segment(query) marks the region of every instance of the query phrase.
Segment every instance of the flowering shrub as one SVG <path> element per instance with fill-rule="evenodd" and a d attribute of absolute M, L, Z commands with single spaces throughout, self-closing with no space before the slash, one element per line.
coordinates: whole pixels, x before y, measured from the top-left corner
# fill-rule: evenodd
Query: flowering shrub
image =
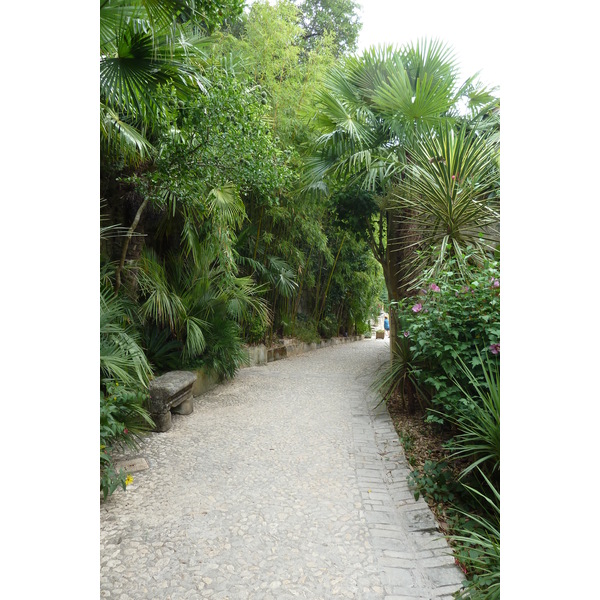
<path fill-rule="evenodd" d="M 104 380 L 104 390 L 100 395 L 100 486 L 104 499 L 115 491 L 119 486 L 124 489 L 132 482 L 133 478 L 122 470 L 117 472 L 113 459 L 113 453 L 126 447 L 137 448 L 137 439 L 140 433 L 155 425 L 144 407 L 148 394 L 144 389 L 130 387 L 118 382 Z"/>
<path fill-rule="evenodd" d="M 455 382 L 459 384 L 467 391 L 472 391 L 472 385 L 458 365 L 458 356 L 471 370 L 484 388 L 486 383 L 478 351 L 487 354 L 493 364 L 499 362 L 500 350 L 500 290 L 499 267 L 498 262 L 489 262 L 480 268 L 471 267 L 466 282 L 451 260 L 445 270 L 438 274 L 435 281 L 427 280 L 423 282 L 418 302 L 399 306 L 399 317 L 404 326 L 397 336 L 410 340 L 411 360 L 411 375 L 432 406 L 444 413 L 451 414 L 464 396 Z M 426 420 L 443 423 L 443 418 L 438 414 L 430 413 Z"/>

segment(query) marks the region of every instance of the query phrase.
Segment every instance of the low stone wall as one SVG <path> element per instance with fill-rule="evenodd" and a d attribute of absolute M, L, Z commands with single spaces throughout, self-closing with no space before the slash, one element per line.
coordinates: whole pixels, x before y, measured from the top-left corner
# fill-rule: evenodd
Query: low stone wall
<path fill-rule="evenodd" d="M 363 336 L 350 336 L 333 338 L 316 343 L 306 343 L 296 340 L 285 340 L 283 344 L 268 348 L 264 345 L 250 346 L 247 349 L 250 362 L 250 366 L 263 365 L 278 360 L 310 351 L 341 344 L 359 341 L 365 339 Z"/>
<path fill-rule="evenodd" d="M 208 374 L 203 368 L 192 371 L 196 376 L 196 380 L 193 385 L 192 390 L 193 397 L 201 395 L 208 391 L 212 390 L 214 388 L 218 385 L 218 377 L 213 374 Z"/>
<path fill-rule="evenodd" d="M 282 345 L 275 346 L 268 348 L 263 344 L 255 346 L 247 346 L 246 350 L 248 354 L 249 362 L 249 366 L 264 365 L 271 362 L 306 352 L 340 344 L 358 341 L 365 339 L 363 336 L 351 336 L 347 337 L 340 337 L 309 344 L 295 340 L 285 340 Z M 194 397 L 199 396 L 215 388 L 218 384 L 218 380 L 217 376 L 207 374 L 204 369 L 198 369 L 189 372 L 196 374 L 196 379 L 191 390 Z"/>

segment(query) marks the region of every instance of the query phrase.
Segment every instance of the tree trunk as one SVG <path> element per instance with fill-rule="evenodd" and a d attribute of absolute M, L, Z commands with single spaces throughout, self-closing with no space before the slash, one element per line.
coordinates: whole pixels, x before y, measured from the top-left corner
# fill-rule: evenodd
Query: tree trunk
<path fill-rule="evenodd" d="M 138 208 L 134 219 L 132 225 L 131 225 L 123 242 L 120 261 L 115 274 L 115 292 L 117 292 L 121 286 L 121 277 L 125 263 L 130 242 L 140 220 L 142 214 L 148 203 L 149 199 L 148 196 Z"/>
<path fill-rule="evenodd" d="M 387 227 L 388 237 L 388 241 L 386 247 L 386 263 L 383 267 L 388 295 L 388 299 L 390 303 L 397 301 L 402 297 L 400 293 L 400 283 L 398 278 L 399 272 L 398 268 L 401 258 L 398 251 L 393 242 L 398 230 L 398 220 L 394 214 L 390 212 L 387 216 L 388 223 Z M 396 311 L 393 307 L 389 312 L 390 332 L 390 359 L 398 347 L 397 334 L 399 329 Z"/>

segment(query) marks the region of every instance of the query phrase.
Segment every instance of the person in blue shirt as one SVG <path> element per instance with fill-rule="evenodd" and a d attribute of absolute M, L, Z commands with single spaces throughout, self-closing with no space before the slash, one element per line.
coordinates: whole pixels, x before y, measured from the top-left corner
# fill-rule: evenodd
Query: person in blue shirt
<path fill-rule="evenodd" d="M 384 320 L 384 327 L 386 334 L 386 336 L 389 336 L 389 332 L 390 328 L 389 322 L 388 315 L 385 315 Z"/>

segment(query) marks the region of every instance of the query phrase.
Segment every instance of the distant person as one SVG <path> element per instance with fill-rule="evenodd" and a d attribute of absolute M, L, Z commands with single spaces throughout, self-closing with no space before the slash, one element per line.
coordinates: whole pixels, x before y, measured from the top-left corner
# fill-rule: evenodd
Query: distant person
<path fill-rule="evenodd" d="M 386 337 L 389 337 L 389 333 L 390 327 L 389 322 L 388 315 L 385 315 L 384 320 L 384 328 L 386 333 Z"/>

